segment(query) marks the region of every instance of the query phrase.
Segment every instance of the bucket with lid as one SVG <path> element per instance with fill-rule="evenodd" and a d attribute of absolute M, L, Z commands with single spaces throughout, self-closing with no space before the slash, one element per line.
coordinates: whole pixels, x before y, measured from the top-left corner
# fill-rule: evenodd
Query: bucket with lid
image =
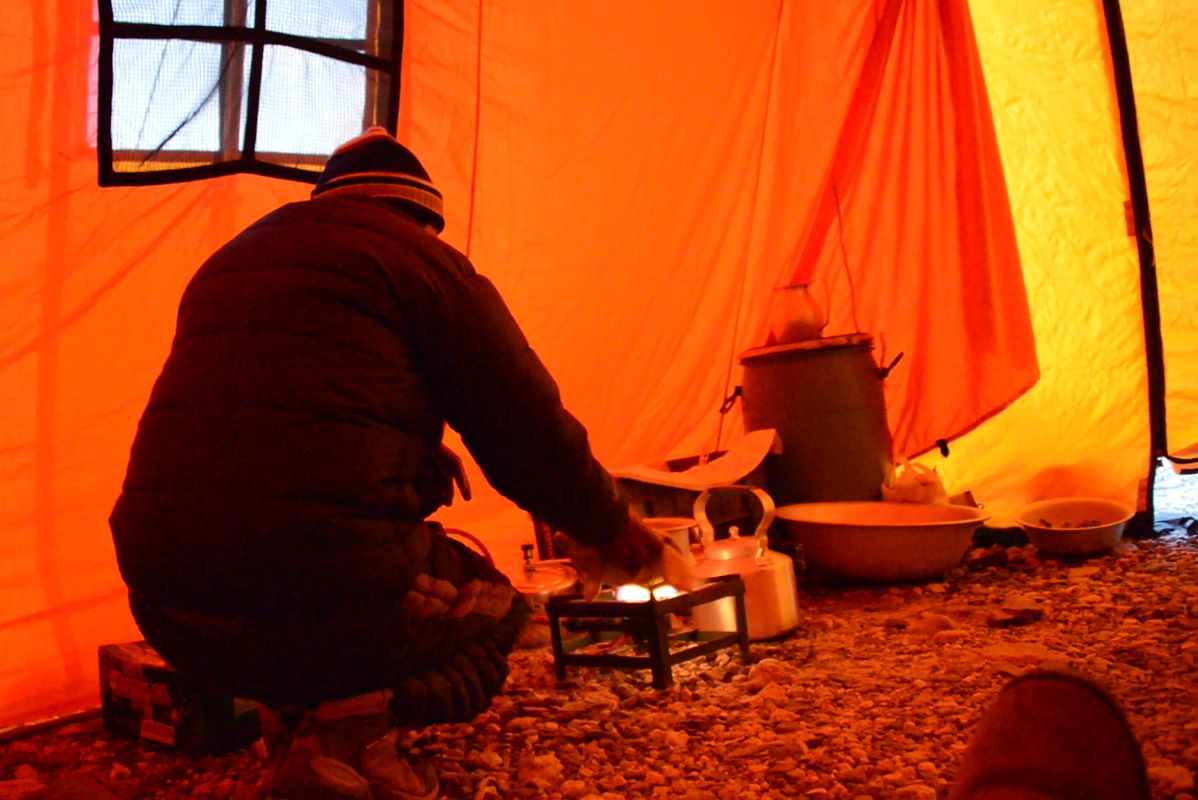
<path fill-rule="evenodd" d="M 892 465 L 892 442 L 887 420 L 883 389 L 883 374 L 873 357 L 873 340 L 869 335 L 860 333 L 748 350 L 741 354 L 743 412 L 746 431 L 774 427 L 782 443 L 782 452 L 766 459 L 766 480 L 771 493 L 778 504 L 816 501 L 880 499 L 881 486 Z"/>

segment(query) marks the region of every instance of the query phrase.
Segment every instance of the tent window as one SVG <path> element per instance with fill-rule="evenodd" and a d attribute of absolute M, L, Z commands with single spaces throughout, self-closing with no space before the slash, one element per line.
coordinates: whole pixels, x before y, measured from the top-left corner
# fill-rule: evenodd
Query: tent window
<path fill-rule="evenodd" d="M 395 130 L 402 42 L 402 0 L 99 0 L 100 22 L 99 94 L 97 133 L 100 184 L 105 186 L 161 184 L 243 172 L 314 182 L 327 156 L 336 146 L 374 124 Z"/>

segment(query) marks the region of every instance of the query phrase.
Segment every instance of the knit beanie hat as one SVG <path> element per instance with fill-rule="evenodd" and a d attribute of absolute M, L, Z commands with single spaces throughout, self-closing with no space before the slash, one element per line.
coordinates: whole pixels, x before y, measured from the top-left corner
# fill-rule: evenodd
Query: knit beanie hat
<path fill-rule="evenodd" d="M 329 158 L 312 193 L 313 198 L 320 196 L 363 195 L 397 202 L 408 213 L 420 221 L 430 223 L 439 234 L 445 227 L 442 195 L 432 184 L 428 174 L 415 155 L 380 126 L 373 126 L 357 137 L 340 145 Z"/>

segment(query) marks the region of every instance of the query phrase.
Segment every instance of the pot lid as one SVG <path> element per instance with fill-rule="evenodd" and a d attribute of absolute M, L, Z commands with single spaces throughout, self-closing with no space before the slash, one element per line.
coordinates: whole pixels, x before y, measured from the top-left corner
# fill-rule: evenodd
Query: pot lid
<path fill-rule="evenodd" d="M 732 574 L 748 575 L 779 568 L 779 562 L 791 563 L 790 557 L 776 551 L 766 550 L 759 558 L 754 553 L 747 557 L 742 557 L 723 559 L 706 558 L 699 561 L 696 566 L 696 577 L 704 580 Z"/>
<path fill-rule="evenodd" d="M 852 348 L 873 349 L 873 337 L 869 334 L 861 332 L 852 333 L 806 340 L 792 343 L 752 348 L 741 353 L 739 360 L 742 366 L 762 359 L 767 361 L 795 354 L 802 354 L 842 348 Z"/>
<path fill-rule="evenodd" d="M 706 559 L 717 561 L 725 561 L 743 558 L 754 558 L 757 547 L 755 537 L 736 537 L 716 541 L 705 545 L 703 552 Z"/>
<path fill-rule="evenodd" d="M 689 517 L 646 517 L 641 520 L 646 526 L 656 531 L 663 533 L 670 533 L 689 530 L 698 527 L 698 523 L 696 519 Z"/>
<path fill-rule="evenodd" d="M 563 560 L 550 560 L 527 565 L 512 580 L 513 588 L 525 595 L 547 597 L 572 590 L 578 582 L 578 573 L 570 564 Z"/>

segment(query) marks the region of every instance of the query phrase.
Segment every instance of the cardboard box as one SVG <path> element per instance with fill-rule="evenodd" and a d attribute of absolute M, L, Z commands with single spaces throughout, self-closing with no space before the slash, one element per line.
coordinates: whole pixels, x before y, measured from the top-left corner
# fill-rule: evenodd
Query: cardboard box
<path fill-rule="evenodd" d="M 206 693 L 188 685 L 145 641 L 104 645 L 99 648 L 99 665 L 102 717 L 105 729 L 112 733 L 143 742 L 156 747 L 181 751 L 193 755 L 218 754 L 248 746 L 259 738 L 260 730 L 256 704 L 250 701 Z"/>

